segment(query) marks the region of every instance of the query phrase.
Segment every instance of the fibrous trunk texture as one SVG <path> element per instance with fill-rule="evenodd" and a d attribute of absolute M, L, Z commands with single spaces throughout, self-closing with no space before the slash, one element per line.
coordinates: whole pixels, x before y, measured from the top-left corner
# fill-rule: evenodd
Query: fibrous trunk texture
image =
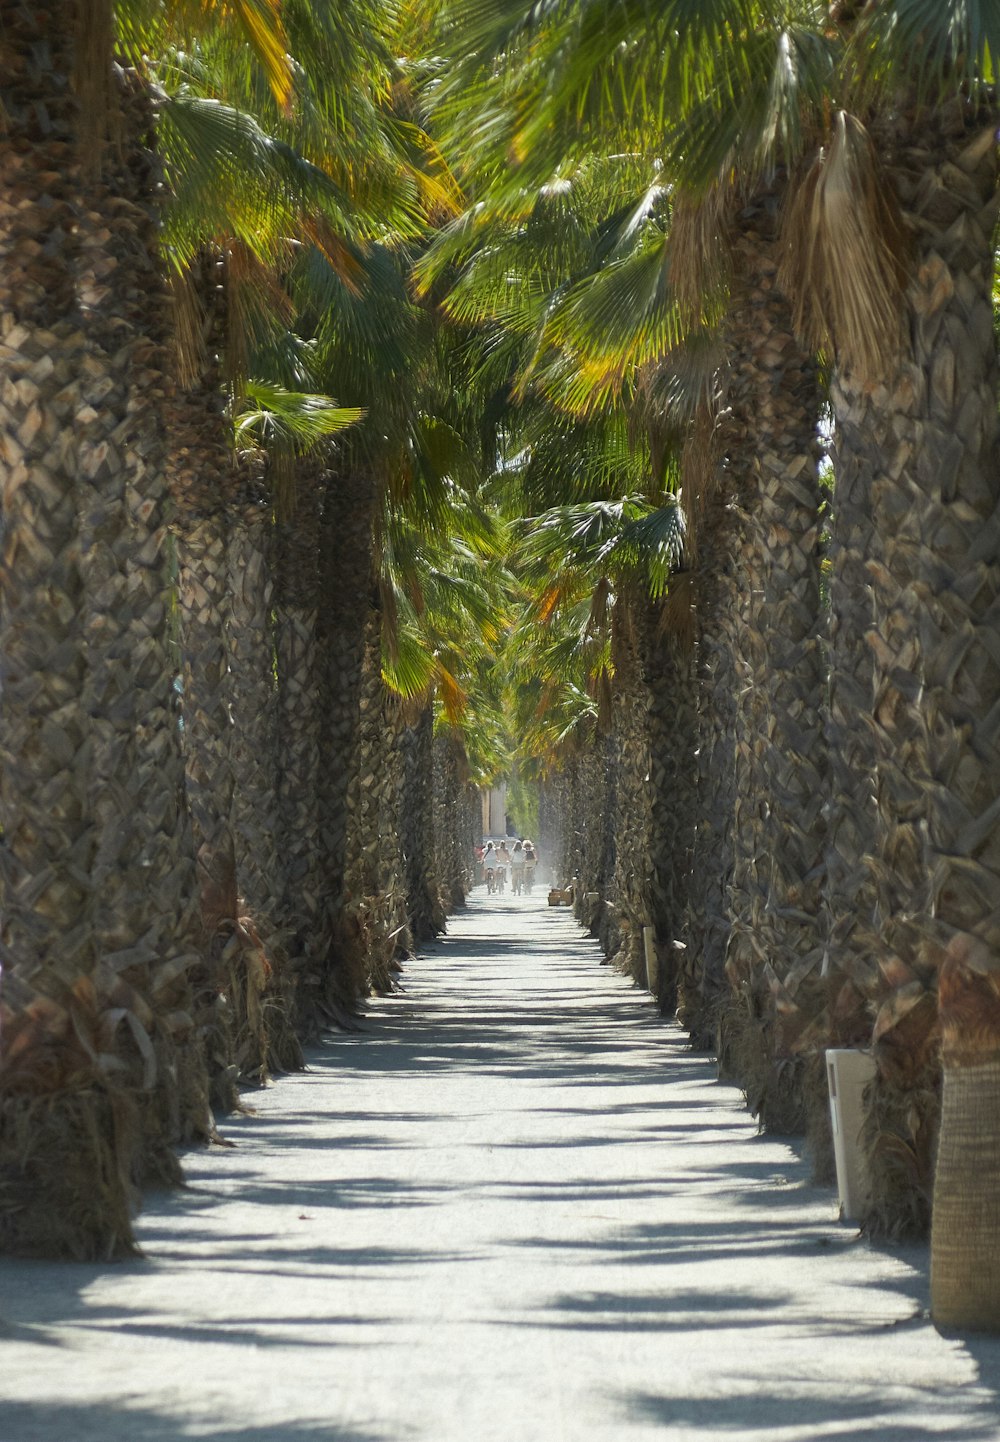
<path fill-rule="evenodd" d="M 272 508 L 249 487 L 239 506 L 232 509 L 227 548 L 229 616 L 227 629 L 232 725 L 233 825 L 240 926 L 265 973 L 266 982 L 259 999 L 265 1050 L 257 1077 L 263 1081 L 271 1069 L 287 1070 L 301 1065 L 302 1057 L 295 1031 L 295 981 L 280 920 L 284 891 L 284 856 L 280 844 L 278 780 L 278 699 L 272 608 Z"/>
<path fill-rule="evenodd" d="M 132 1185 L 148 1174 L 177 1179 L 171 1143 L 206 1130 L 204 1071 L 192 1021 L 188 977 L 199 941 L 193 904 L 193 860 L 184 812 L 166 622 L 163 528 L 162 360 L 163 288 L 156 269 L 152 116 L 134 75 L 112 75 L 110 44 L 86 63 L 106 72 L 108 108 L 118 123 L 120 145 L 105 155 L 96 144 L 84 175 L 73 81 L 82 79 L 75 45 L 90 14 L 73 3 L 39 7 L 7 1 L 0 8 L 3 37 L 0 256 L 3 482 L 0 613 L 2 771 L 0 809 L 4 838 L 2 1057 L 0 1061 L 0 1249 L 101 1258 L 130 1252 Z"/>
<path fill-rule="evenodd" d="M 440 905 L 447 913 L 462 906 L 473 881 L 474 846 L 480 841 L 482 831 L 478 792 L 470 785 L 468 763 L 460 736 L 449 729 L 442 729 L 433 738 L 433 779 L 435 876 L 437 880 Z"/>
<path fill-rule="evenodd" d="M 743 606 L 732 636 L 744 673 L 743 701 L 738 711 L 734 866 L 730 892 L 731 928 L 726 967 L 738 1001 L 733 1013 L 734 1045 L 749 1106 L 769 1131 L 800 1130 L 805 1124 L 807 1070 L 801 1057 L 813 1010 L 812 985 L 822 966 L 825 764 L 822 705 L 824 694 L 820 633 L 819 485 L 817 432 L 820 404 L 815 364 L 796 341 L 790 306 L 777 286 L 779 184 L 740 211 L 734 244 L 734 275 L 729 312 L 730 388 L 726 443 L 736 487 L 749 501 L 749 543 L 742 579 Z"/>
<path fill-rule="evenodd" d="M 79 296 L 90 349 L 82 374 L 78 475 L 82 483 L 80 536 L 87 656 L 85 700 L 91 727 L 91 804 L 97 842 L 92 864 L 91 914 L 98 959 L 98 987 L 122 1016 L 118 1029 L 142 1106 L 143 1170 L 164 1181 L 180 1178 L 172 1143 L 210 1133 L 204 1050 L 194 1022 L 192 976 L 204 954 L 193 840 L 185 795 L 176 679 L 179 661 L 170 633 L 170 585 L 166 521 L 168 500 L 165 404 L 171 388 L 167 347 L 168 295 L 158 261 L 155 203 L 161 181 L 155 155 L 148 147 L 154 120 L 146 91 L 134 72 L 119 70 L 116 75 L 123 143 L 109 149 L 100 175 L 89 184 L 80 224 Z"/>
<path fill-rule="evenodd" d="M 728 893 L 733 861 L 736 790 L 736 743 L 738 696 L 737 654 L 731 641 L 730 617 L 738 616 L 738 558 L 749 542 L 745 532 L 745 510 L 731 493 L 728 473 L 723 471 L 717 489 L 707 498 L 699 521 L 698 552 L 693 581 L 697 621 L 696 682 L 698 695 L 694 810 L 695 814 L 689 906 L 689 945 L 680 986 L 684 1023 L 697 1047 L 716 1051 L 722 1071 L 729 1071 L 725 1018 L 728 989 L 725 966 L 728 931 Z"/>
<path fill-rule="evenodd" d="M 171 413 L 171 483 L 174 496 L 180 634 L 183 659 L 183 731 L 189 804 L 194 828 L 203 921 L 211 945 L 209 960 L 199 977 L 199 1024 L 205 1036 L 214 1106 L 229 1110 L 237 1104 L 237 1082 L 259 1080 L 267 1071 L 268 1047 L 262 996 L 268 980 L 268 962 L 257 937 L 242 924 L 236 853 L 236 772 L 234 764 L 233 676 L 229 666 L 233 616 L 229 550 L 244 477 L 233 453 L 226 414 L 229 393 L 224 368 L 227 327 L 227 257 L 207 246 L 198 257 L 184 286 L 176 288 L 177 317 L 201 338 L 184 385 L 178 391 Z"/>
<path fill-rule="evenodd" d="M 641 669 L 642 634 L 649 625 L 645 606 L 640 597 L 620 601 L 615 613 L 616 653 L 614 701 L 613 757 L 616 780 L 613 822 L 615 857 L 606 904 L 608 914 L 604 940 L 611 962 L 641 986 L 647 985 L 643 929 L 651 924 L 652 824 L 651 761 L 648 724 L 649 694 Z"/>
<path fill-rule="evenodd" d="M 907 296 L 908 349 L 894 374 L 882 385 L 868 387 L 868 427 L 858 418 L 853 431 L 870 471 L 879 550 L 869 565 L 873 586 L 874 723 L 878 817 L 873 869 L 878 905 L 877 976 L 868 1001 L 879 1008 L 874 1030 L 877 1072 L 868 1127 L 872 1197 L 867 1229 L 896 1235 L 919 1232 L 927 1226 L 938 1120 L 940 1073 L 937 1044 L 936 991 L 940 963 L 953 943 L 983 948 L 994 961 L 1000 953 L 1000 830 L 996 823 L 1000 805 L 1000 658 L 996 642 L 1000 621 L 1000 472 L 997 462 L 997 364 L 992 312 L 993 230 L 996 213 L 996 116 L 958 100 L 928 115 L 904 106 L 879 131 L 880 152 L 914 242 Z"/>
<path fill-rule="evenodd" d="M 931 1300 L 933 1317 L 937 1325 L 1000 1332 L 1000 1254 L 994 1242 L 1000 1228 L 1000 1148 L 997 1144 L 997 1119 L 1000 1115 L 1000 982 L 996 969 L 996 956 L 981 942 L 956 933 L 941 969 L 939 998 L 942 1039 L 943 1087 L 940 1138 L 934 1187 L 931 1250 Z"/>
<path fill-rule="evenodd" d="M 324 874 L 320 802 L 322 793 L 321 756 L 323 723 L 319 623 L 319 582 L 318 553 L 322 474 L 318 468 L 299 467 L 294 512 L 276 526 L 275 640 L 277 659 L 279 843 L 283 858 L 280 918 L 295 971 L 297 1031 L 314 1039 L 322 1023 L 317 1002 L 321 978 L 332 944 L 329 907 L 323 903 L 327 880 Z"/>
<path fill-rule="evenodd" d="M 540 853 L 536 877 L 547 874 L 552 884 L 562 889 L 575 884 L 579 905 L 584 905 L 587 894 L 597 893 L 599 898 L 596 914 L 580 912 L 581 917 L 601 942 L 607 957 L 616 951 L 619 945 L 617 924 L 611 895 L 615 862 L 614 820 L 617 776 L 613 735 L 596 734 L 590 745 L 581 748 L 565 758 L 559 780 L 561 797 L 562 844 L 558 854 Z"/>
<path fill-rule="evenodd" d="M 387 694 L 381 675 L 381 613 L 374 606 L 369 612 L 360 687 L 357 752 L 347 794 L 348 831 L 343 904 L 340 920 L 340 948 L 360 993 L 392 991 L 399 958 L 413 949 L 407 912 L 406 882 L 399 828 L 404 773 L 402 739 L 405 726 L 399 701 Z"/>
<path fill-rule="evenodd" d="M 833 452 L 835 483 L 828 524 L 828 695 L 826 733 L 829 770 L 824 887 L 827 930 L 813 1023 L 815 1066 L 824 1047 L 866 1046 L 872 1037 L 868 1000 L 876 978 L 874 934 L 876 903 L 871 860 L 875 845 L 875 742 L 870 723 L 875 685 L 872 652 L 867 641 L 873 618 L 870 564 L 874 559 L 876 541 L 871 501 L 872 471 L 870 450 L 858 442 L 857 427 L 870 419 L 865 394 L 836 377 L 833 388 L 833 407 L 838 419 Z M 829 1109 L 824 1105 L 812 1109 L 809 1119 L 810 1146 L 816 1180 L 832 1180 L 834 1164 Z"/>
<path fill-rule="evenodd" d="M 323 969 L 317 979 L 317 1003 L 325 1015 L 336 1018 L 366 990 L 365 968 L 356 944 L 341 945 L 348 843 L 348 792 L 358 761 L 361 680 L 370 615 L 377 615 L 378 600 L 373 567 L 373 524 L 377 490 L 374 476 L 363 467 L 344 466 L 327 476 L 320 535 L 320 615 L 319 646 L 322 669 L 321 836 L 326 882 L 324 896 L 326 913 L 323 923 L 338 940 L 323 958 Z"/>
<path fill-rule="evenodd" d="M 444 930 L 445 923 L 435 865 L 433 762 L 433 711 L 428 702 L 415 722 L 404 727 L 401 737 L 403 769 L 399 830 L 404 870 L 410 931 L 415 945 L 426 942 Z"/>
<path fill-rule="evenodd" d="M 662 1015 L 679 1013 L 680 1024 L 686 1024 L 686 965 L 688 949 L 687 919 L 694 826 L 694 791 L 697 694 L 693 651 L 689 637 L 670 630 L 662 615 L 655 613 L 649 623 L 644 669 L 649 695 L 651 817 L 650 848 L 652 866 L 651 905 L 657 961 L 657 995 Z M 676 586 L 690 605 L 687 578 Z"/>
<path fill-rule="evenodd" d="M 231 753 L 228 657 L 225 631 L 228 585 L 226 557 L 227 523 L 219 509 L 205 514 L 178 515 L 174 521 L 178 569 L 177 597 L 183 656 L 182 678 L 186 783 L 197 857 L 202 922 L 210 942 L 209 960 L 198 976 L 199 996 L 198 1022 L 204 1036 L 214 1106 L 230 1111 L 236 1104 L 239 1077 L 258 1075 L 265 1049 L 257 999 L 263 979 L 260 965 L 242 966 L 233 817 L 235 781 Z"/>
<path fill-rule="evenodd" d="M 900 109 L 894 132 L 883 136 L 893 185 L 916 241 L 908 293 L 909 353 L 890 384 L 873 390 L 874 506 L 881 550 L 874 566 L 874 728 L 877 762 L 876 886 L 880 922 L 874 1043 L 878 1068 L 871 1117 L 873 1204 L 867 1227 L 896 1234 L 925 1229 L 938 1122 L 937 980 L 942 958 L 952 946 L 984 948 L 994 967 L 1000 952 L 1000 922 L 995 901 L 1000 887 L 1000 734 L 995 720 L 1000 702 L 1000 661 L 995 641 L 1000 625 L 1000 473 L 997 463 L 997 361 L 991 304 L 997 175 L 995 112 L 975 112 L 958 100 L 931 117 Z"/>
<path fill-rule="evenodd" d="M 87 1256 L 127 1252 L 131 1245 L 129 1182 L 132 1156 L 121 1157 L 116 1117 L 120 1092 L 77 1037 L 73 1011 L 96 1041 L 102 1019 L 93 977 L 97 960 L 89 925 L 89 880 L 93 846 L 86 764 L 89 727 L 83 701 L 86 665 L 75 480 L 78 444 L 75 428 L 87 343 L 75 302 L 75 225 L 80 183 L 71 93 L 75 4 L 63 3 L 46 15 L 31 4 L 5 3 L 0 10 L 5 47 L 2 81 L 4 131 L 0 141 L 0 266 L 3 480 L 0 585 L 0 814 L 4 840 L 0 1094 L 0 1246 L 5 1252 L 60 1251 Z"/>

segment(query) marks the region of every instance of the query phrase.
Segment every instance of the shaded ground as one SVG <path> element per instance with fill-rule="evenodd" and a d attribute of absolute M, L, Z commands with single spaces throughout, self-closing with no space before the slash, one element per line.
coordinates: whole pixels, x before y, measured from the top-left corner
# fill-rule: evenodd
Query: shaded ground
<path fill-rule="evenodd" d="M 237 1148 L 190 1154 L 186 1192 L 152 1197 L 139 1225 L 143 1261 L 106 1267 L 0 1262 L 0 1439 L 4 1442 L 165 1442 L 187 1437 L 229 1442 L 585 1442 L 643 1438 L 910 1441 L 1000 1439 L 1000 1341 L 944 1339 L 927 1320 L 926 1251 L 878 1252 L 838 1223 L 835 1195 L 807 1185 L 805 1168 L 790 1145 L 757 1136 L 738 1099 L 628 982 L 610 973 L 568 914 L 538 898 L 487 898 L 480 893 L 446 938 L 408 968 L 405 994 L 373 1004 L 361 1034 L 335 1036 L 310 1054 L 310 1070 L 247 1098 L 257 1111 L 224 1127 Z"/>

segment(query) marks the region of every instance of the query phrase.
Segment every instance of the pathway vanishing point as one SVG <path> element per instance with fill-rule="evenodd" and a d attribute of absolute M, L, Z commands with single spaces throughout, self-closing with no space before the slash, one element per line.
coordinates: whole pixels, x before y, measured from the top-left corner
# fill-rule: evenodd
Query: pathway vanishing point
<path fill-rule="evenodd" d="M 809 1186 L 807 1168 L 792 1144 L 758 1136 L 735 1090 L 717 1083 L 711 1060 L 691 1054 L 681 1031 L 659 1019 L 649 998 L 611 971 L 565 909 L 548 909 L 544 896 L 487 898 L 479 890 L 443 939 L 407 967 L 402 995 L 373 1002 L 359 1034 L 336 1034 L 310 1053 L 308 1070 L 246 1097 L 255 1114 L 226 1121 L 222 1131 L 237 1145 L 187 1156 L 188 1190 L 150 1198 L 139 1224 L 143 1261 L 103 1266 L 0 1261 L 0 1439 L 4 1442 L 334 1442 L 751 1442 L 857 1438 L 872 1442 L 1000 1439 L 1000 1339 L 944 1338 L 929 1322 L 926 1248 L 876 1250 L 838 1221 L 835 1194 Z"/>

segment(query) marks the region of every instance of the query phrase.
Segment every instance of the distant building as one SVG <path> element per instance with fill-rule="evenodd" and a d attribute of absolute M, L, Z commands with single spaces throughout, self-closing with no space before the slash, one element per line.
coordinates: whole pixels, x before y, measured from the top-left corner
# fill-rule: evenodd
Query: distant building
<path fill-rule="evenodd" d="M 502 837 L 506 835 L 506 817 L 507 787 L 505 782 L 498 786 L 490 788 L 482 788 L 480 792 L 482 811 L 482 827 L 484 837 Z"/>

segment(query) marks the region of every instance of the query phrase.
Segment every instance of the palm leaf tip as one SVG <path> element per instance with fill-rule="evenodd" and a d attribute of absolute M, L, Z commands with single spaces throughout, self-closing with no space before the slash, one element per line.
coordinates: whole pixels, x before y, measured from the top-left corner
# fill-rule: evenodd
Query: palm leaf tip
<path fill-rule="evenodd" d="M 276 101 L 285 113 L 290 113 L 293 103 L 293 68 L 280 12 L 280 0 L 224 0 L 203 0 L 204 9 L 229 10 L 234 14 L 263 70 Z"/>
<path fill-rule="evenodd" d="M 327 395 L 289 391 L 279 385 L 252 378 L 245 386 L 245 408 L 236 421 L 236 435 L 242 439 L 253 439 L 264 445 L 277 445 L 301 453 L 307 452 L 323 440 L 358 422 L 364 414 L 359 407 L 340 407 Z"/>

